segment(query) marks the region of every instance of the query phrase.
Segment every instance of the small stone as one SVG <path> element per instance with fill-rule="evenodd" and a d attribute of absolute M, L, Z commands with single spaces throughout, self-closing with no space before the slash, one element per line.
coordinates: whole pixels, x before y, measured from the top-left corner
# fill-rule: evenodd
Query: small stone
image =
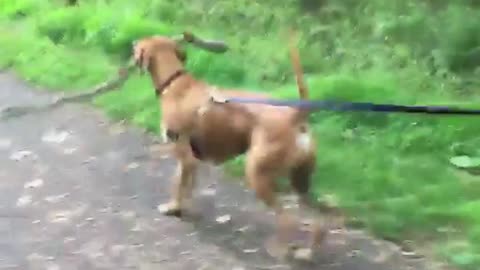
<path fill-rule="evenodd" d="M 424 258 L 424 256 L 413 251 L 402 251 L 401 254 L 405 257 L 411 259 L 419 259 Z"/>
<path fill-rule="evenodd" d="M 48 196 L 44 198 L 44 200 L 50 203 L 57 203 L 59 202 L 63 199 L 69 196 L 71 194 L 69 193 L 64 193 L 64 194 Z"/>
<path fill-rule="evenodd" d="M 204 189 L 200 192 L 202 196 L 215 196 L 216 192 L 216 190 L 212 188 L 208 188 Z"/>
<path fill-rule="evenodd" d="M 356 257 L 360 254 L 360 250 L 354 250 L 350 251 L 347 255 L 349 257 Z"/>
<path fill-rule="evenodd" d="M 106 208 L 102 208 L 97 211 L 100 213 L 107 213 L 112 212 L 112 208 L 110 207 L 104 207 Z"/>
<path fill-rule="evenodd" d="M 17 207 L 23 207 L 28 205 L 31 204 L 32 200 L 32 197 L 29 195 L 25 195 L 23 196 L 22 196 L 18 198 L 16 203 Z"/>
<path fill-rule="evenodd" d="M 144 244 L 140 243 L 135 243 L 131 245 L 132 247 L 136 248 L 140 248 L 144 247 Z"/>
<path fill-rule="evenodd" d="M 87 223 L 85 222 L 80 222 L 82 223 L 77 223 L 75 226 L 78 228 L 84 228 L 82 227 L 86 226 Z"/>
<path fill-rule="evenodd" d="M 236 232 L 240 232 L 243 233 L 247 231 L 250 227 L 251 226 L 246 225 L 248 226 L 244 226 L 235 230 Z"/>
<path fill-rule="evenodd" d="M 63 153 L 66 155 L 70 155 L 77 151 L 77 148 L 67 148 L 65 149 L 64 149 Z"/>
<path fill-rule="evenodd" d="M 124 211 L 120 213 L 121 217 L 125 219 L 131 219 L 135 217 L 135 212 L 131 211 Z"/>
<path fill-rule="evenodd" d="M 231 216 L 229 215 L 222 215 L 224 216 L 217 217 L 216 220 L 217 223 L 223 224 L 227 223 L 231 221 Z"/>
<path fill-rule="evenodd" d="M 141 165 L 137 164 L 139 163 L 133 162 L 129 164 L 124 168 L 124 171 L 127 171 L 138 168 Z"/>
<path fill-rule="evenodd" d="M 293 257 L 298 260 L 309 261 L 311 261 L 313 257 L 313 252 L 311 248 L 299 248 L 294 251 Z"/>
<path fill-rule="evenodd" d="M 65 237 L 63 242 L 66 243 L 72 242 L 76 240 L 74 237 Z"/>
<path fill-rule="evenodd" d="M 86 164 L 91 163 L 91 162 L 96 160 L 97 158 L 92 156 L 88 158 L 81 163 Z"/>
<path fill-rule="evenodd" d="M 45 256 L 41 254 L 37 253 L 32 253 L 28 255 L 27 258 L 28 261 L 33 261 L 44 260 L 45 258 Z"/>
<path fill-rule="evenodd" d="M 59 212 L 50 214 L 48 220 L 52 223 L 64 223 L 69 221 L 70 219 L 70 213 L 66 211 L 63 211 Z"/>
<path fill-rule="evenodd" d="M 162 155 L 161 156 L 160 154 L 159 159 L 163 159 L 162 160 L 170 158 L 170 155 L 166 154 Z"/>
<path fill-rule="evenodd" d="M 161 213 L 163 214 L 167 214 L 174 211 L 175 208 L 173 204 L 169 203 L 165 203 L 157 206 L 157 210 Z"/>
<path fill-rule="evenodd" d="M 247 254 L 257 253 L 259 249 L 257 248 L 253 249 L 244 249 L 243 252 Z"/>
<path fill-rule="evenodd" d="M 34 220 L 33 222 L 32 220 L 32 224 L 38 224 L 42 221 L 38 220 Z"/>
<path fill-rule="evenodd" d="M 65 131 L 62 131 L 58 132 L 54 130 L 51 130 L 43 135 L 42 137 L 42 141 L 52 143 L 61 143 L 65 141 L 69 135 L 69 133 Z"/>
<path fill-rule="evenodd" d="M 44 182 L 42 179 L 38 178 L 36 179 L 35 179 L 31 181 L 24 184 L 24 188 L 36 188 L 42 186 Z"/>

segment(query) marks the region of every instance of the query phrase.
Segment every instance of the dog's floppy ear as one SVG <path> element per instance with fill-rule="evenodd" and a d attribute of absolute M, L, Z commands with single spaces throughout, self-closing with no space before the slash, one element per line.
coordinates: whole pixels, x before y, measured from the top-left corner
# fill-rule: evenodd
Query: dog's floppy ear
<path fill-rule="evenodd" d="M 178 59 L 183 63 L 185 63 L 187 59 L 187 55 L 186 51 L 183 47 L 179 46 L 178 46 L 175 48 L 175 52 Z"/>

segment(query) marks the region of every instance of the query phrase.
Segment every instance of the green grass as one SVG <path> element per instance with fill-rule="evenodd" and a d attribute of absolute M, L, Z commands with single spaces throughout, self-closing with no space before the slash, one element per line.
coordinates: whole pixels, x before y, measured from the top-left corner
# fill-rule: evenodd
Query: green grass
<path fill-rule="evenodd" d="M 329 98 L 404 104 L 446 104 L 479 107 L 480 43 L 480 7 L 473 1 L 462 0 L 438 1 L 414 0 L 350 0 L 328 1 L 284 0 L 282 7 L 274 0 L 257 1 L 165 0 L 110 1 L 80 0 L 81 6 L 64 7 L 62 1 L 0 0 L 0 67 L 12 68 L 31 82 L 57 90 L 71 91 L 84 89 L 109 77 L 128 56 L 132 40 L 152 34 L 175 34 L 187 29 L 206 37 L 227 40 L 232 50 L 224 55 L 214 55 L 188 47 L 188 69 L 200 78 L 217 85 L 268 91 L 281 98 L 296 97 L 284 34 L 287 27 L 293 26 L 300 30 L 302 59 L 313 98 Z M 478 156 L 480 141 L 480 118 L 466 117 L 321 112 L 313 114 L 310 121 L 318 139 L 318 162 L 311 195 L 319 199 L 332 195 L 353 219 L 380 236 L 396 240 L 410 238 L 433 243 L 438 254 L 465 269 L 475 269 L 480 262 L 480 178 L 457 170 L 448 162 L 451 157 L 459 155 Z M 126 119 L 153 132 L 158 132 L 158 109 L 149 78 L 136 75 L 119 91 L 108 93 L 96 99 L 94 103 L 116 119 Z M 242 174 L 243 158 L 227 163 L 227 168 L 234 174 Z M 314 3 L 325 3 L 309 8 L 304 7 Z"/>

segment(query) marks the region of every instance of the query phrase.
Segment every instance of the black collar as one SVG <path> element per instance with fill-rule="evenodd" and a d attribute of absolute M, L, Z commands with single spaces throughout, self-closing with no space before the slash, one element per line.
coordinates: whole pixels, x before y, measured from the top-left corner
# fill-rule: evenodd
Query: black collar
<path fill-rule="evenodd" d="M 181 75 L 185 74 L 185 70 L 181 69 L 179 70 L 178 70 L 170 76 L 167 80 L 156 87 L 155 91 L 157 96 L 161 95 L 163 91 L 173 83 L 173 81 L 180 77 Z"/>

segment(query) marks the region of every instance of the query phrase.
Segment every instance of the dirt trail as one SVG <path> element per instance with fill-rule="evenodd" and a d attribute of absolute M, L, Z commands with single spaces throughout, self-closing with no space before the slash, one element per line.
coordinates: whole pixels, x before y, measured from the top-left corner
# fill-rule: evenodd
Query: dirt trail
<path fill-rule="evenodd" d="M 296 265 L 279 262 L 268 256 L 264 249 L 264 242 L 271 234 L 273 218 L 241 184 L 223 180 L 220 171 L 203 170 L 195 201 L 195 215 L 185 220 L 163 217 L 155 207 L 166 200 L 169 187 L 168 177 L 173 173 L 174 161 L 164 156 L 152 154 L 149 150 L 154 142 L 139 130 L 110 123 L 101 113 L 85 105 L 69 104 L 53 110 L 6 119 L 0 122 L 0 269 L 86 270 L 91 269 L 183 269 L 187 270 L 244 269 L 299 269 L 374 270 L 426 269 L 423 260 L 405 260 L 393 245 L 371 239 L 360 232 L 351 231 L 346 233 L 347 243 L 337 241 L 343 237 L 333 235 L 322 247 L 314 265 Z M 7 73 L 0 73 L 0 106 L 27 105 L 45 101 L 49 96 L 33 89 Z M 215 221 L 216 217 L 231 214 L 231 221 L 221 225 Z"/>

